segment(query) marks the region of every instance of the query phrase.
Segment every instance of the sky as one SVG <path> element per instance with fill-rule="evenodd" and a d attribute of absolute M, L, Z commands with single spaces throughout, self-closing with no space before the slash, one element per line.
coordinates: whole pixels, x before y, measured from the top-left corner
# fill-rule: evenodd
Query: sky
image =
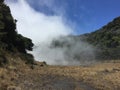
<path fill-rule="evenodd" d="M 75 30 L 74 30 L 76 34 L 80 34 L 90 32 L 98 29 L 105 25 L 112 20 L 117 17 L 120 16 L 120 0 L 28 0 L 28 3 L 36 10 L 44 13 L 48 15 L 55 15 L 53 14 L 63 15 L 68 21 L 69 19 L 69 24 L 70 24 L 74 23 L 75 27 L 74 26 Z M 44 2 L 44 6 L 43 3 L 43 1 Z M 47 2 L 47 5 L 45 5 L 46 4 Z M 40 3 L 37 3 L 38 2 Z"/>
<path fill-rule="evenodd" d="M 116 17 L 120 16 L 119 7 L 120 9 L 120 0 L 23 0 L 26 1 L 31 7 L 31 8 L 38 12 L 42 13 L 48 16 L 62 16 L 60 17 L 64 18 L 64 22 L 68 24 L 70 26 L 72 26 L 72 28 L 75 34 L 81 34 L 91 32 L 96 30 L 107 24 L 107 23 L 111 21 Z M 10 1 L 15 3 L 16 2 L 21 0 L 7 0 L 7 1 L 11 2 Z"/>
<path fill-rule="evenodd" d="M 53 38 L 63 35 L 67 35 L 73 32 L 72 26 L 69 26 L 63 16 L 59 15 L 49 15 L 39 11 L 37 11 L 32 7 L 34 6 L 30 6 L 28 2 L 26 1 L 28 0 L 6 0 L 6 4 L 10 6 L 11 12 L 14 18 L 18 20 L 17 25 L 17 29 L 18 33 L 22 34 L 22 35 L 32 39 L 35 44 L 43 41 L 52 40 L 52 38 Z M 47 4 L 51 4 L 47 2 L 48 3 L 44 3 L 41 5 L 45 5 L 44 4 L 48 6 Z M 51 8 L 52 10 L 52 7 Z"/>

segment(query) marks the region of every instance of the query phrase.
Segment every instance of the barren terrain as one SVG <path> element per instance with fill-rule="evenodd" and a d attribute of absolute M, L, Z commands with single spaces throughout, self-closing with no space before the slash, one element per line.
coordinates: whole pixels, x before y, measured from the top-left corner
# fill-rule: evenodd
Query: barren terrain
<path fill-rule="evenodd" d="M 0 90 L 11 90 L 11 88 L 13 88 L 12 90 L 120 90 L 120 62 L 118 61 L 117 61 L 98 63 L 94 65 L 86 66 L 55 66 L 45 65 L 45 63 L 36 62 L 36 65 L 32 66 L 29 66 L 17 58 L 18 60 L 17 62 L 13 59 L 9 65 L 3 68 L 0 68 Z"/>

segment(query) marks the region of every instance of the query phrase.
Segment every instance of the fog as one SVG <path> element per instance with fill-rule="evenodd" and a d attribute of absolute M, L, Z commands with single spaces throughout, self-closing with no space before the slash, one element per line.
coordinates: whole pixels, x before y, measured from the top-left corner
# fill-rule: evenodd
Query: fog
<path fill-rule="evenodd" d="M 36 58 L 39 59 L 47 61 L 47 63 L 56 65 L 88 65 L 94 63 L 95 63 L 95 52 L 94 54 L 95 50 L 94 47 L 90 45 L 86 42 L 81 41 L 79 37 L 77 37 L 77 39 L 72 37 L 66 36 L 62 37 L 58 37 L 51 42 L 47 42 L 41 43 L 37 46 L 35 47 L 33 52 Z"/>
<path fill-rule="evenodd" d="M 70 34 L 74 33 L 74 26 L 67 24 L 69 23 L 73 23 L 68 20 L 67 21 L 63 15 L 47 15 L 41 12 L 39 12 L 33 9 L 34 8 L 30 6 L 26 0 L 15 0 L 17 1 L 11 0 L 6 0 L 6 3 L 10 6 L 13 17 L 18 20 L 17 25 L 17 32 L 21 34 L 32 39 L 33 43 L 35 44 L 31 53 L 34 55 L 35 59 L 35 60 L 42 61 L 46 61 L 48 64 L 53 65 L 77 65 L 88 64 L 94 62 L 94 58 L 95 54 L 94 51 L 94 47 L 90 45 L 86 42 L 81 41 L 81 40 L 74 39 L 70 37 L 67 37 L 66 36 L 70 35 Z M 55 46 L 53 42 L 57 40 L 61 43 L 65 42 L 68 44 L 63 44 L 62 47 L 58 45 L 59 46 Z M 50 1 L 46 0 L 49 2 L 42 5 L 49 5 Z M 62 36 L 67 38 L 61 38 Z"/>

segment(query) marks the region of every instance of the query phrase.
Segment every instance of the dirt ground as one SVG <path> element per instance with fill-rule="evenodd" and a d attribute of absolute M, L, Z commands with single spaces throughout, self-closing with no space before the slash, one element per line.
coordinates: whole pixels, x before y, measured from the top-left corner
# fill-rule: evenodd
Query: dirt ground
<path fill-rule="evenodd" d="M 9 66 L 2 68 L 0 68 L 0 90 L 120 90 L 120 62 L 109 62 L 99 63 L 94 65 L 88 66 L 58 66 L 42 65 L 42 63 L 37 63 L 34 67 L 28 66 L 26 64 L 19 60 L 17 63 L 13 61 Z"/>

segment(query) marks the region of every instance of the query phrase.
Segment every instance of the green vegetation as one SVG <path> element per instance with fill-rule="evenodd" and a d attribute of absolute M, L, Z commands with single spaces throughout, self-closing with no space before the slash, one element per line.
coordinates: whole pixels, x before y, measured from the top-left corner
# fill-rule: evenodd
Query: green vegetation
<path fill-rule="evenodd" d="M 18 21 L 14 19 L 11 14 L 10 9 L 8 6 L 3 3 L 4 1 L 5 0 L 0 0 L 0 53 L 2 53 L 4 51 L 14 53 L 18 53 L 18 52 L 22 54 L 23 55 L 22 58 L 24 57 L 23 61 L 24 60 L 25 60 L 29 63 L 33 63 L 34 60 L 32 55 L 27 54 L 26 50 L 30 50 L 31 52 L 33 45 L 32 40 L 21 35 L 17 33 L 16 28 L 16 21 Z M 5 55 L 1 55 L 0 58 L 0 66 L 7 61 L 5 59 L 4 56 Z"/>
<path fill-rule="evenodd" d="M 96 47 L 97 48 L 96 53 L 97 51 L 96 58 L 99 59 L 103 60 L 106 59 L 108 60 L 113 59 L 120 59 L 120 17 L 115 18 L 112 22 L 111 22 L 107 24 L 107 25 L 96 31 L 89 34 L 86 34 L 79 37 L 83 37 L 84 35 L 84 39 L 82 40 L 85 40 Z"/>
<path fill-rule="evenodd" d="M 6 46 L 5 48 L 8 50 L 14 51 L 14 47 L 15 48 L 19 51 L 23 53 L 26 53 L 26 50 L 32 50 L 33 45 L 32 40 L 31 40 L 28 38 L 24 37 L 21 35 L 17 33 L 16 28 L 16 19 L 15 21 L 10 12 L 10 11 L 9 7 L 2 3 L 3 1 L 0 2 L 0 44 L 1 42 L 0 48 L 1 48 L 3 47 L 2 43 Z"/>

